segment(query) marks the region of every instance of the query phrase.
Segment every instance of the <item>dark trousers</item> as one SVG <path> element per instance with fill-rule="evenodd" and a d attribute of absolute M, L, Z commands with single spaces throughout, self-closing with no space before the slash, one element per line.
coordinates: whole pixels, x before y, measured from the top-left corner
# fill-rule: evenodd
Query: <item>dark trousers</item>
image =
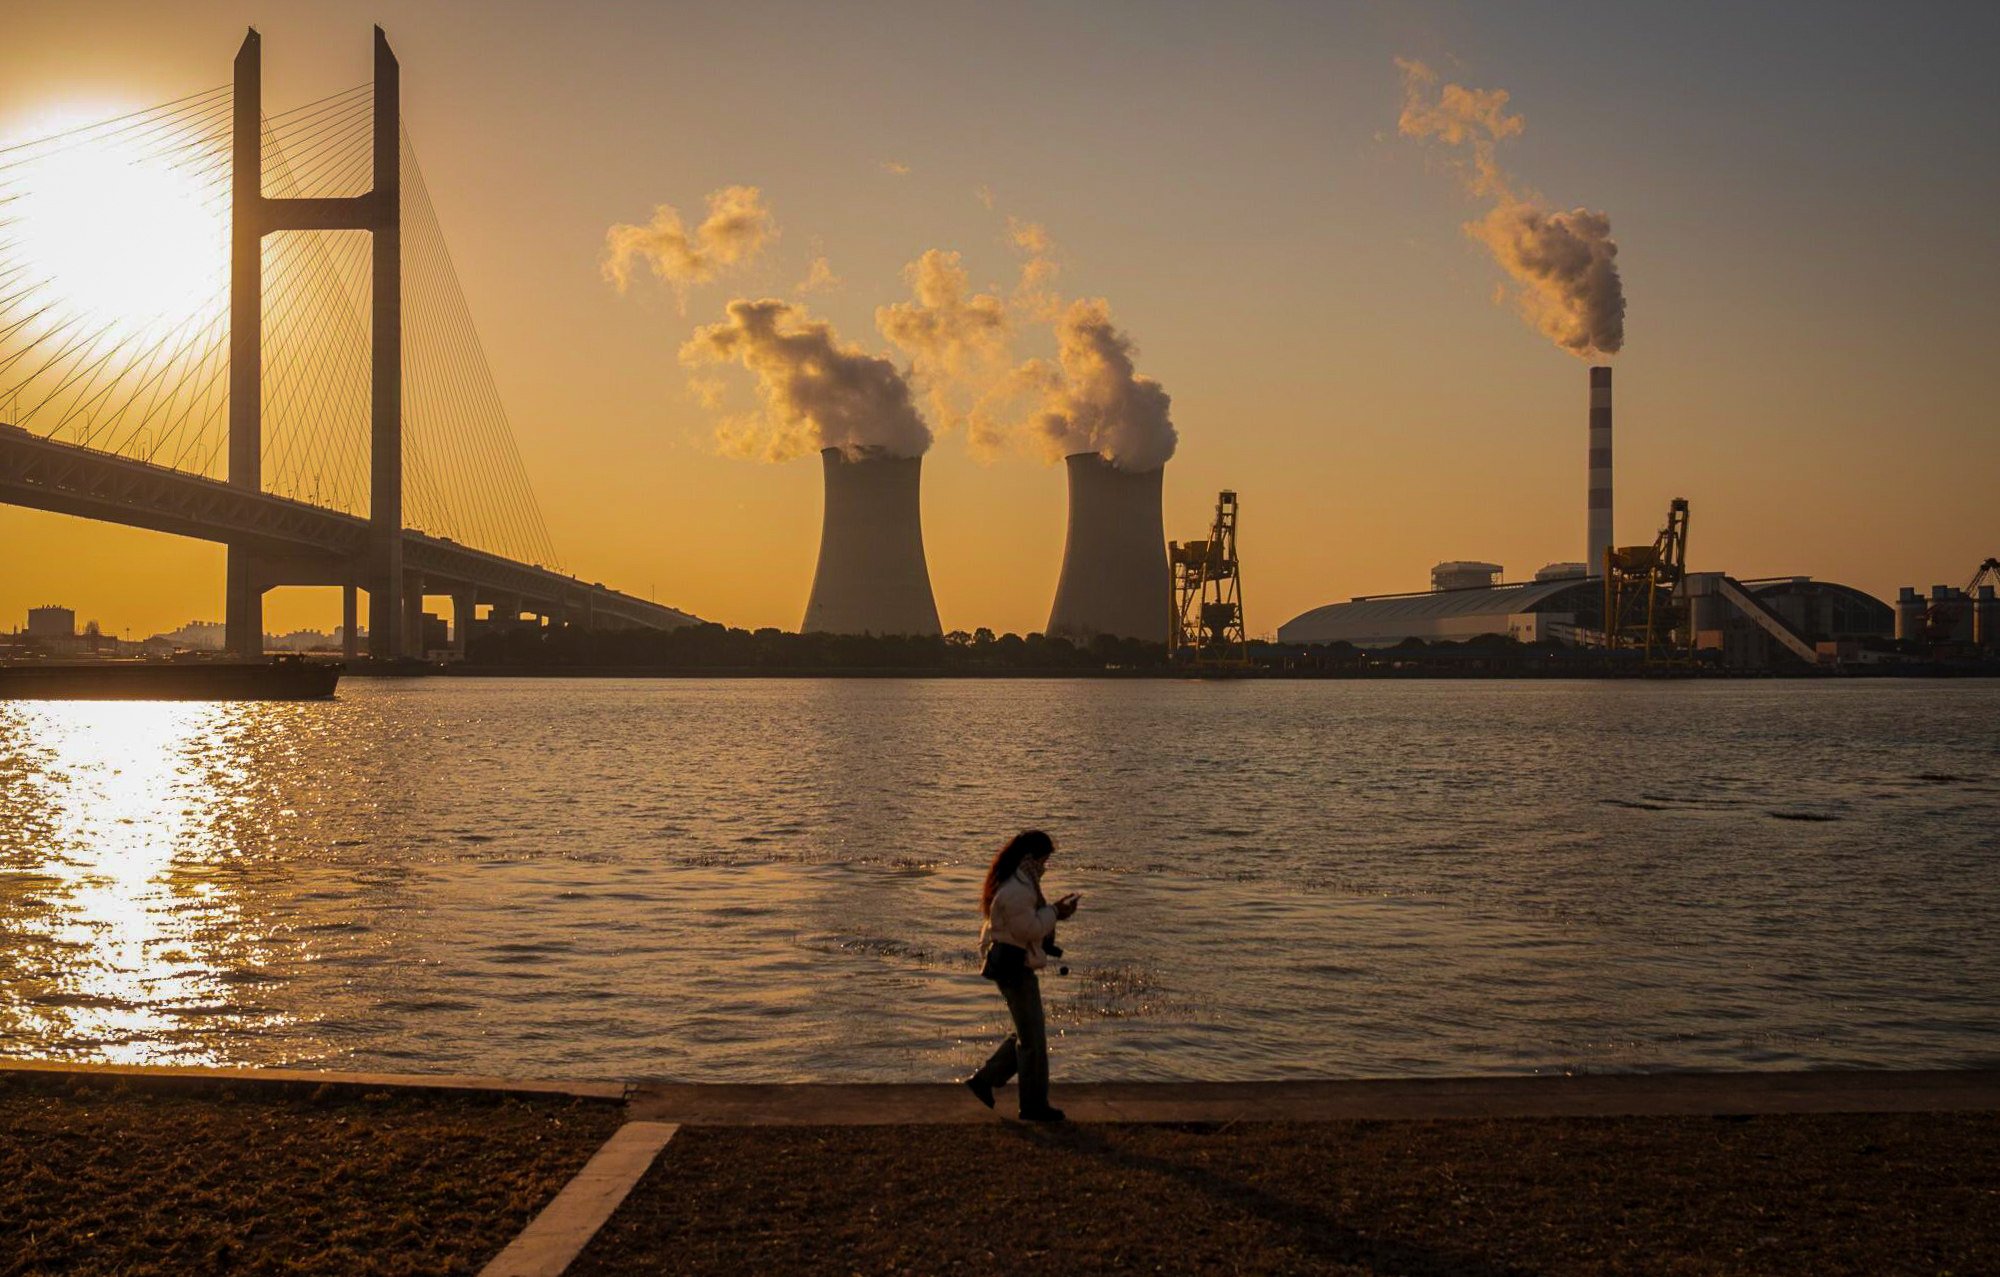
<path fill-rule="evenodd" d="M 996 1050 L 976 1075 L 997 1090 L 1018 1074 L 1020 1109 L 1026 1113 L 1048 1108 L 1049 1072 L 1045 1022 L 1037 975 L 1032 971 L 1024 971 L 1008 979 L 996 982 L 1012 1016 L 1014 1031 Z"/>

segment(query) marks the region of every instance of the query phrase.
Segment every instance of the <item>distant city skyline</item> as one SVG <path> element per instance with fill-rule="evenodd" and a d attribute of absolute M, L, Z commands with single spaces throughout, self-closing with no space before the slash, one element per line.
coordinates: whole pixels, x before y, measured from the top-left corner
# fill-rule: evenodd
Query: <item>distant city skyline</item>
<path fill-rule="evenodd" d="M 635 4 L 287 8 L 204 2 L 163 11 L 129 3 L 15 14 L 0 60 L 0 145 L 223 83 L 246 24 L 264 32 L 269 102 L 298 105 L 367 78 L 370 22 L 382 20 L 405 63 L 404 112 L 564 568 L 728 625 L 798 627 L 820 530 L 818 464 L 744 459 L 796 450 L 812 405 L 778 404 L 757 363 L 715 345 L 732 300 L 782 298 L 790 323 L 827 322 L 830 350 L 878 360 L 910 381 L 914 417 L 935 437 L 924 466 L 924 544 L 943 628 L 1033 632 L 1046 624 L 1064 547 L 1064 476 L 1034 441 L 1070 439 L 1094 406 L 1077 381 L 1130 347 L 1129 381 L 1171 396 L 1166 535 L 1199 538 L 1219 487 L 1241 493 L 1245 601 L 1253 634 L 1350 595 L 1422 590 L 1436 562 L 1497 561 L 1511 581 L 1579 557 L 1585 534 L 1586 365 L 1617 349 L 1617 542 L 1650 542 L 1672 496 L 1692 500 L 1691 565 L 1750 577 L 1806 573 L 1892 598 L 1898 585 L 1957 584 L 2000 545 L 1991 489 L 2000 454 L 1983 354 L 2000 334 L 2000 248 L 1983 219 L 1998 197 L 1988 69 L 2000 17 L 1970 5 L 1899 16 L 1848 4 L 1707 11 L 1543 5 L 1530 12 L 1444 5 L 1263 5 L 1232 12 L 1026 5 L 940 14 L 914 5 L 853 15 L 783 4 L 678 13 Z M 223 608 L 221 547 L 0 506 L 0 617 L 61 597 L 114 632 L 149 634 Z M 1615 241 L 1620 329 L 1596 294 L 1569 330 L 1538 303 L 1522 244 L 1553 220 L 1570 248 Z M 337 592 L 285 588 L 269 596 L 265 629 L 334 628 Z"/>

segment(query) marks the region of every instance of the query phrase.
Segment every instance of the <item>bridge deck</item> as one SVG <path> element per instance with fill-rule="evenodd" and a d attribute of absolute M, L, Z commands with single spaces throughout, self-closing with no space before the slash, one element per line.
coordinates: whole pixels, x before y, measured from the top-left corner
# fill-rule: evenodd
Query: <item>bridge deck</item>
<path fill-rule="evenodd" d="M 0 422 L 0 502 L 220 543 L 254 551 L 271 564 L 276 584 L 331 585 L 360 584 L 369 528 L 366 518 L 266 493 L 250 492 L 210 478 L 38 436 Z M 518 600 L 524 609 L 587 616 L 597 625 L 666 629 L 696 623 L 694 616 L 536 565 L 525 564 L 412 529 L 405 529 L 405 570 L 422 576 L 426 591 L 443 594 L 469 588 L 483 601 Z"/>

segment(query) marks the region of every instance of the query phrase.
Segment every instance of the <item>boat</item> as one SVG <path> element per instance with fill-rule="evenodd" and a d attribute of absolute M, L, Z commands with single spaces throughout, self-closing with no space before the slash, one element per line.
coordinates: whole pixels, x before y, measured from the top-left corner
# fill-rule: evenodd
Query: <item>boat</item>
<path fill-rule="evenodd" d="M 0 700 L 307 700 L 332 698 L 345 666 L 337 662 L 313 661 L 294 655 L 281 655 L 267 662 L 207 660 L 159 660 L 51 662 L 37 661 L 0 665 Z"/>

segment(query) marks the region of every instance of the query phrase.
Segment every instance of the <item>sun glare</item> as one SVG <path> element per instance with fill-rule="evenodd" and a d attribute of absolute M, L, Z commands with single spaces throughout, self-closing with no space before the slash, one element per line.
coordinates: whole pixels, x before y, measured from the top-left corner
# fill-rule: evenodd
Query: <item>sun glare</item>
<path fill-rule="evenodd" d="M 205 154 L 158 154 L 139 141 L 127 142 L 115 136 L 81 141 L 26 160 L 8 175 L 13 200 L 12 253 L 42 285 L 38 305 L 49 306 L 48 319 L 81 315 L 88 330 L 110 325 L 113 332 L 134 335 L 181 324 L 216 306 L 228 279 L 227 176 Z"/>

